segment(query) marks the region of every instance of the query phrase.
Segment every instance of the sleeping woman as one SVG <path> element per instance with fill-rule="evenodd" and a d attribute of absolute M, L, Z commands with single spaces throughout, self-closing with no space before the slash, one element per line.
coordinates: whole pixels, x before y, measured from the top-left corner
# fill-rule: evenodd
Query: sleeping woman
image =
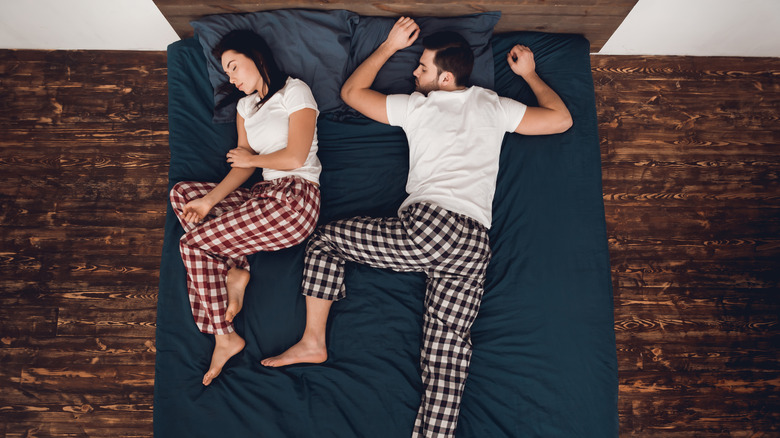
<path fill-rule="evenodd" d="M 226 154 L 232 169 L 220 183 L 182 182 L 175 185 L 170 194 L 172 206 L 185 232 L 180 241 L 180 250 L 187 273 L 188 294 L 195 322 L 201 332 L 215 334 L 215 346 L 209 368 L 201 381 L 207 386 L 218 376 L 227 360 L 242 350 L 246 342 L 233 330 L 233 320 L 242 307 L 245 290 L 251 276 L 247 256 L 260 251 L 273 251 L 294 246 L 304 241 L 315 229 L 320 207 L 319 177 L 321 165 L 317 157 L 316 121 L 319 110 L 309 88 L 303 81 L 289 77 L 280 71 L 266 42 L 252 31 L 232 31 L 223 38 L 213 51 L 230 80 L 223 90 L 227 95 L 218 106 L 224 106 L 237 101 L 237 146 Z M 249 189 L 241 187 L 252 175 L 256 167 L 263 169 L 263 180 Z"/>

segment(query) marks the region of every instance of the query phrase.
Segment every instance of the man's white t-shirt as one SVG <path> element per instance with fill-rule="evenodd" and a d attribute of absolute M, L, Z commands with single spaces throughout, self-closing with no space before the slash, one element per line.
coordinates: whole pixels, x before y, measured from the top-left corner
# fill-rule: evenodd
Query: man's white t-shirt
<path fill-rule="evenodd" d="M 314 109 L 319 114 L 318 107 L 309 87 L 300 79 L 288 78 L 284 86 L 258 109 L 256 106 L 260 99 L 257 93 L 244 97 L 237 103 L 237 111 L 245 121 L 244 125 L 250 147 L 259 154 L 263 155 L 278 151 L 287 146 L 290 114 L 305 108 Z M 303 166 L 297 169 L 286 171 L 271 169 L 263 169 L 263 180 L 269 180 L 291 175 L 298 176 L 318 184 L 322 165 L 316 155 L 318 148 L 317 134 L 315 125 L 315 135 L 307 158 Z"/>
<path fill-rule="evenodd" d="M 388 120 L 390 125 L 402 127 L 407 135 L 410 151 L 409 160 L 410 166 L 406 189 L 409 195 L 399 209 L 399 213 L 412 203 L 429 202 L 450 211 L 466 215 L 490 228 L 492 219 L 492 203 L 495 192 L 501 146 L 505 132 L 514 132 L 525 114 L 527 106 L 512 99 L 498 96 L 495 92 L 477 86 L 473 86 L 462 90 L 452 91 L 432 91 L 426 96 L 418 92 L 408 95 L 388 95 L 386 102 Z"/>

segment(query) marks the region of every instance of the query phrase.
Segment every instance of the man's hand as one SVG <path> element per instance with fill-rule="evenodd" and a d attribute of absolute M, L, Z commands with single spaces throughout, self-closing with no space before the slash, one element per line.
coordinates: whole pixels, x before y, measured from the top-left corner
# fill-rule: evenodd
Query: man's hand
<path fill-rule="evenodd" d="M 249 168 L 256 167 L 252 162 L 253 158 L 256 154 L 245 148 L 239 147 L 230 150 L 227 154 L 227 162 L 231 164 L 231 167 L 236 168 Z"/>
<path fill-rule="evenodd" d="M 396 22 L 390 32 L 384 44 L 394 52 L 408 47 L 412 45 L 419 35 L 419 27 L 412 18 L 406 17 L 401 17 Z"/>
<path fill-rule="evenodd" d="M 213 205 L 204 198 L 199 198 L 191 201 L 184 205 L 183 210 L 183 221 L 189 223 L 197 223 L 205 218 L 213 207 Z"/>
<path fill-rule="evenodd" d="M 524 78 L 535 72 L 535 63 L 533 53 L 528 47 L 520 45 L 515 45 L 507 55 L 507 62 L 514 73 Z"/>
<path fill-rule="evenodd" d="M 515 130 L 516 133 L 527 135 L 547 135 L 565 132 L 573 125 L 572 117 L 563 101 L 539 76 L 535 70 L 534 55 L 528 47 L 521 45 L 515 45 L 507 55 L 507 62 L 514 73 L 522 77 L 530 87 L 537 99 L 539 107 L 528 107 L 521 121 Z"/>
<path fill-rule="evenodd" d="M 418 37 L 420 32 L 419 26 L 410 17 L 401 17 L 396 21 L 387 38 L 370 56 L 359 65 L 346 81 L 342 87 L 340 95 L 344 102 L 365 116 L 381 123 L 388 124 L 386 105 L 387 96 L 370 88 L 383 65 L 398 51 L 411 46 Z"/>

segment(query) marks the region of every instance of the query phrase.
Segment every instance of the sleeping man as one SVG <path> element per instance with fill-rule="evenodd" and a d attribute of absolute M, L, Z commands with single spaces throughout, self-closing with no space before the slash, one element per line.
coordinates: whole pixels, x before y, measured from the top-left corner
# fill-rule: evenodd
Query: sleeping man
<path fill-rule="evenodd" d="M 505 132 L 535 135 L 562 133 L 571 127 L 572 119 L 564 103 L 537 75 L 532 52 L 525 46 L 514 46 L 506 57 L 511 69 L 529 84 L 539 103 L 539 107 L 530 107 L 477 86 L 468 87 L 474 56 L 468 44 L 458 33 L 442 32 L 424 38 L 424 50 L 414 74 L 417 91 L 410 95 L 384 95 L 370 88 L 379 70 L 395 52 L 410 46 L 419 36 L 419 26 L 410 18 L 402 17 L 395 24 L 385 42 L 353 72 L 340 90 L 343 100 L 362 114 L 379 122 L 404 128 L 409 144 L 409 173 L 406 188 L 409 195 L 394 218 L 355 218 L 333 222 L 316 230 L 307 247 L 303 286 L 307 307 L 306 329 L 301 340 L 281 355 L 263 360 L 263 365 L 275 367 L 299 363 L 320 363 L 327 359 L 325 330 L 331 303 L 344 297 L 344 262 L 349 261 L 405 272 L 424 272 L 427 276 L 421 352 L 423 393 L 412 436 L 454 437 L 471 355 L 470 329 L 477 315 L 483 294 L 486 271 L 491 255 L 488 237 L 502 141 Z"/>

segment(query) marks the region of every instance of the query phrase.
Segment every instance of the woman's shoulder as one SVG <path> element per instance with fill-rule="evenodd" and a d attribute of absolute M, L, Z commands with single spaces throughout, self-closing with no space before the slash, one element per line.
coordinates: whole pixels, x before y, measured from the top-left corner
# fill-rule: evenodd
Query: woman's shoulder
<path fill-rule="evenodd" d="M 256 105 L 258 101 L 256 92 L 254 93 L 243 97 L 238 100 L 237 105 L 237 109 L 239 113 L 242 117 L 246 118 L 247 116 Z"/>
<path fill-rule="evenodd" d="M 254 93 L 240 98 L 237 103 L 239 105 L 245 105 L 243 106 L 250 104 L 250 105 L 256 103 L 257 99 L 257 95 L 258 94 Z"/>
<path fill-rule="evenodd" d="M 287 80 L 285 86 L 282 88 L 285 90 L 295 90 L 299 91 L 304 90 L 311 92 L 310 87 L 303 80 L 290 76 Z"/>
<path fill-rule="evenodd" d="M 316 105 L 316 101 L 314 99 L 313 94 L 309 86 L 302 80 L 297 78 L 289 77 L 284 87 L 280 90 L 285 97 L 285 101 L 291 104 L 298 104 L 301 99 L 307 102 L 311 102 L 312 105 Z"/>

